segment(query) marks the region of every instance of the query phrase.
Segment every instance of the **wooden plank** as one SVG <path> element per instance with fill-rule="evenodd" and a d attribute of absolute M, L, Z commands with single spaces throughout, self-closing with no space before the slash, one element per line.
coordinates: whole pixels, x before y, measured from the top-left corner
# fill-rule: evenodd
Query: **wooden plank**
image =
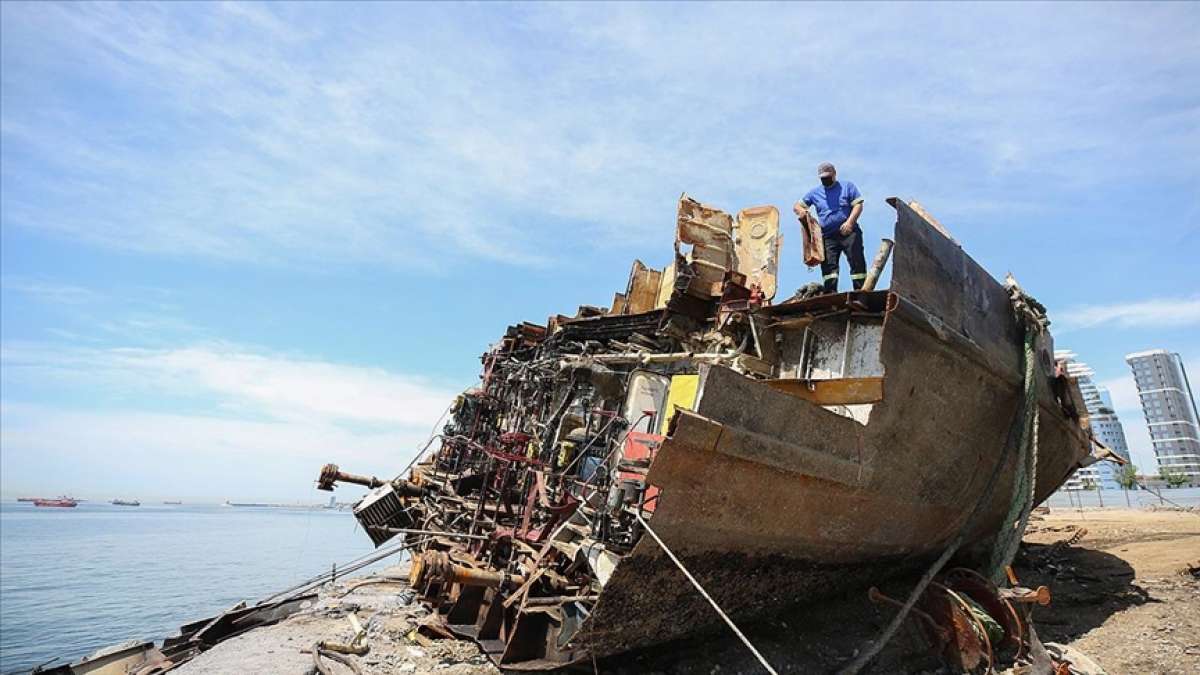
<path fill-rule="evenodd" d="M 883 377 L 864 377 L 815 380 L 793 379 L 781 379 L 765 380 L 766 384 L 774 389 L 819 405 L 845 405 L 877 403 L 883 400 Z"/>

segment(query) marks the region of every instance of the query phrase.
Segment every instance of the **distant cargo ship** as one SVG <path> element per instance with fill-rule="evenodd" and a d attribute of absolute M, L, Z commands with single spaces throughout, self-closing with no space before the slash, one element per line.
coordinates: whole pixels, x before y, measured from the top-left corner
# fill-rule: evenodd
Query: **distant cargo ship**
<path fill-rule="evenodd" d="M 180 505 L 183 503 L 180 501 L 163 501 L 162 503 L 165 505 Z"/>
<path fill-rule="evenodd" d="M 133 506 L 135 507 L 140 506 L 140 501 L 136 500 L 129 500 L 115 499 L 111 501 L 111 505 L 126 506 Z"/>
<path fill-rule="evenodd" d="M 33 498 L 32 501 L 36 507 L 49 507 L 72 508 L 77 506 L 77 501 L 68 497 L 62 497 L 55 499 L 51 499 Z"/>

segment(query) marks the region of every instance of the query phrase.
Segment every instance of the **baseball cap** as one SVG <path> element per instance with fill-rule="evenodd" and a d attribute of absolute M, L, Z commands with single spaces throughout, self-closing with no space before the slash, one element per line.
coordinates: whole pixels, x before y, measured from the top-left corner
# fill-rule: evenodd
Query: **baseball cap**
<path fill-rule="evenodd" d="M 832 176 L 835 172 L 835 168 L 833 164 L 826 162 L 819 164 L 817 172 L 818 177 L 822 177 Z"/>

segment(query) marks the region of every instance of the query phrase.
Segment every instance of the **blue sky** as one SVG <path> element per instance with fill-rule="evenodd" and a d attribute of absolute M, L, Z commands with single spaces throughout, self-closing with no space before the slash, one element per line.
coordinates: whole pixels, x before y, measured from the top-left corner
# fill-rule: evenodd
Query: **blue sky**
<path fill-rule="evenodd" d="M 16 3 L 1 3 L 0 318 L 3 494 L 68 491 L 85 496 L 316 499 L 310 486 L 321 462 L 389 475 L 407 460 L 455 393 L 475 381 L 479 355 L 509 324 L 610 301 L 636 256 L 657 266 L 669 260 L 676 200 L 682 191 L 731 211 L 763 203 L 786 208 L 814 183 L 815 164 L 828 159 L 868 197 L 863 222 L 870 248 L 891 229 L 890 194 L 920 200 L 997 278 L 1010 271 L 1050 308 L 1058 346 L 1076 351 L 1112 390 L 1139 464 L 1152 467 L 1147 437 L 1123 355 L 1146 348 L 1172 348 L 1200 374 L 1200 293 L 1195 274 L 1200 238 L 1200 11 L 1196 4 L 552 5 Z M 802 265 L 789 217 L 780 287 L 789 290 L 818 277 Z"/>

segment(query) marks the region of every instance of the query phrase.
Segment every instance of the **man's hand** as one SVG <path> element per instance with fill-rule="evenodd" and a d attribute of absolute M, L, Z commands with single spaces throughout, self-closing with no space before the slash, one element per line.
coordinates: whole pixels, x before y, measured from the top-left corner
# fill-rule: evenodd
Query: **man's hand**
<path fill-rule="evenodd" d="M 849 216 L 844 223 L 840 226 L 839 231 L 843 236 L 848 236 L 853 232 L 863 208 L 863 202 L 859 201 L 852 206 Z"/>
<path fill-rule="evenodd" d="M 803 217 L 803 214 L 808 211 L 808 206 L 803 200 L 799 200 L 794 203 L 793 209 L 794 213 L 799 217 Z"/>

